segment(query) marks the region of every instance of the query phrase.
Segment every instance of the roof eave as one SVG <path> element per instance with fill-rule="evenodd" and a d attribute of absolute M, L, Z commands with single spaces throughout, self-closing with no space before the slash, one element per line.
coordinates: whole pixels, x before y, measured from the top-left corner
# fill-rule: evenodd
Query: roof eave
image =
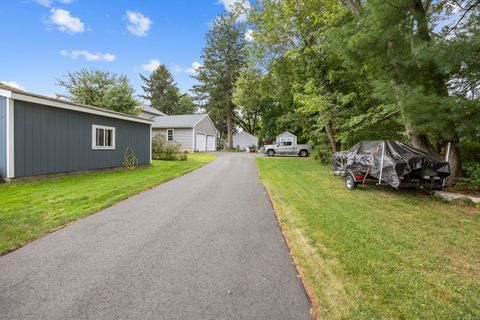
<path fill-rule="evenodd" d="M 91 106 L 74 103 L 40 95 L 35 94 L 26 92 L 21 92 L 11 91 L 0 89 L 0 96 L 8 97 L 14 100 L 19 100 L 43 105 L 86 113 L 98 115 L 107 117 L 120 119 L 129 121 L 142 123 L 151 125 L 153 121 L 136 117 L 130 115 L 109 110 Z"/>

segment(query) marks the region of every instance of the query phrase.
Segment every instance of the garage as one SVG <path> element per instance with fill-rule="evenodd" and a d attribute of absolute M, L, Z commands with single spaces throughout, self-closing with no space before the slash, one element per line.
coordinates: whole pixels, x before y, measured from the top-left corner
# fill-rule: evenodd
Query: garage
<path fill-rule="evenodd" d="M 197 151 L 206 151 L 206 135 L 202 133 L 196 133 L 196 147 Z"/>
<path fill-rule="evenodd" d="M 208 135 L 207 138 L 207 151 L 216 151 L 216 141 L 215 136 L 211 135 Z"/>
<path fill-rule="evenodd" d="M 179 145 L 181 150 L 192 152 L 198 151 L 202 152 L 209 151 L 216 151 L 218 132 L 213 122 L 207 114 L 177 115 L 158 115 L 157 111 L 150 108 L 142 107 L 140 115 L 144 119 L 149 119 L 153 121 L 152 128 L 153 135 L 163 135 L 167 141 L 172 141 Z"/>

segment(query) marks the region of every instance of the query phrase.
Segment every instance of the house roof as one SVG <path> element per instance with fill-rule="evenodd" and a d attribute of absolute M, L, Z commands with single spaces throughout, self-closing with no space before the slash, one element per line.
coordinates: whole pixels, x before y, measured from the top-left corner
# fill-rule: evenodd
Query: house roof
<path fill-rule="evenodd" d="M 242 131 L 237 133 L 233 136 L 237 136 L 244 135 L 255 139 L 258 140 L 259 138 L 245 131 Z"/>
<path fill-rule="evenodd" d="M 147 124 L 151 124 L 153 122 L 146 119 L 142 119 L 135 116 L 122 113 L 102 108 L 95 107 L 72 102 L 71 101 L 54 98 L 27 92 L 18 89 L 12 90 L 9 86 L 2 85 L 0 88 L 0 96 L 6 97 L 15 100 L 23 101 L 59 108 L 103 116 Z"/>
<path fill-rule="evenodd" d="M 296 137 L 295 135 L 287 131 L 286 131 L 278 135 L 277 136 L 277 137 L 286 136 Z"/>
<path fill-rule="evenodd" d="M 194 114 L 192 115 L 177 115 L 159 116 L 153 119 L 154 122 L 152 126 L 154 128 L 193 128 L 203 119 L 209 115 L 205 114 Z"/>
<path fill-rule="evenodd" d="M 136 107 L 136 109 L 140 110 L 142 112 L 148 113 L 152 115 L 161 116 L 163 116 L 167 115 L 159 110 L 147 105 L 141 105 Z"/>

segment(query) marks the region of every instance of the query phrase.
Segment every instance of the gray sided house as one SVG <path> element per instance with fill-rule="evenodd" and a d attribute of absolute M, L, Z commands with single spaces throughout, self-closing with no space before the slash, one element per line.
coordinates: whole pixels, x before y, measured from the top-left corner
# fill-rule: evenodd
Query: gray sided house
<path fill-rule="evenodd" d="M 112 111 L 73 103 L 16 90 L 5 90 L 0 88 L 0 177 L 7 180 L 20 177 L 32 176 L 119 167 L 123 166 L 124 156 L 126 149 L 130 148 L 138 159 L 138 165 L 151 164 L 151 121 Z"/>
<path fill-rule="evenodd" d="M 167 141 L 172 141 L 178 143 L 183 151 L 216 151 L 218 132 L 210 118 L 207 114 L 201 114 L 199 115 L 175 115 L 159 116 L 154 118 L 152 128 L 153 135 L 162 135 L 166 137 Z"/>
<path fill-rule="evenodd" d="M 258 144 L 259 138 L 251 134 L 244 131 L 238 133 L 233 136 L 233 146 L 240 149 L 240 150 L 244 150 L 249 147 L 254 146 L 258 149 Z"/>

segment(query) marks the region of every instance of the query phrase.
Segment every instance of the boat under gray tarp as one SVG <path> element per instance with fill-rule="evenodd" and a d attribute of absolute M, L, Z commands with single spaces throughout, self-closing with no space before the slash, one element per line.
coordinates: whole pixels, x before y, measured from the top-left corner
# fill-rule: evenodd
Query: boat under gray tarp
<path fill-rule="evenodd" d="M 365 140 L 358 143 L 348 150 L 335 153 L 332 160 L 332 173 L 339 175 L 345 175 L 349 173 L 357 174 L 358 173 L 378 179 L 380 183 L 386 183 L 395 188 L 406 186 L 413 186 L 427 184 L 432 187 L 442 187 L 444 179 L 450 175 L 450 167 L 448 162 L 439 160 L 424 152 L 401 142 L 392 140 L 380 141 Z"/>

